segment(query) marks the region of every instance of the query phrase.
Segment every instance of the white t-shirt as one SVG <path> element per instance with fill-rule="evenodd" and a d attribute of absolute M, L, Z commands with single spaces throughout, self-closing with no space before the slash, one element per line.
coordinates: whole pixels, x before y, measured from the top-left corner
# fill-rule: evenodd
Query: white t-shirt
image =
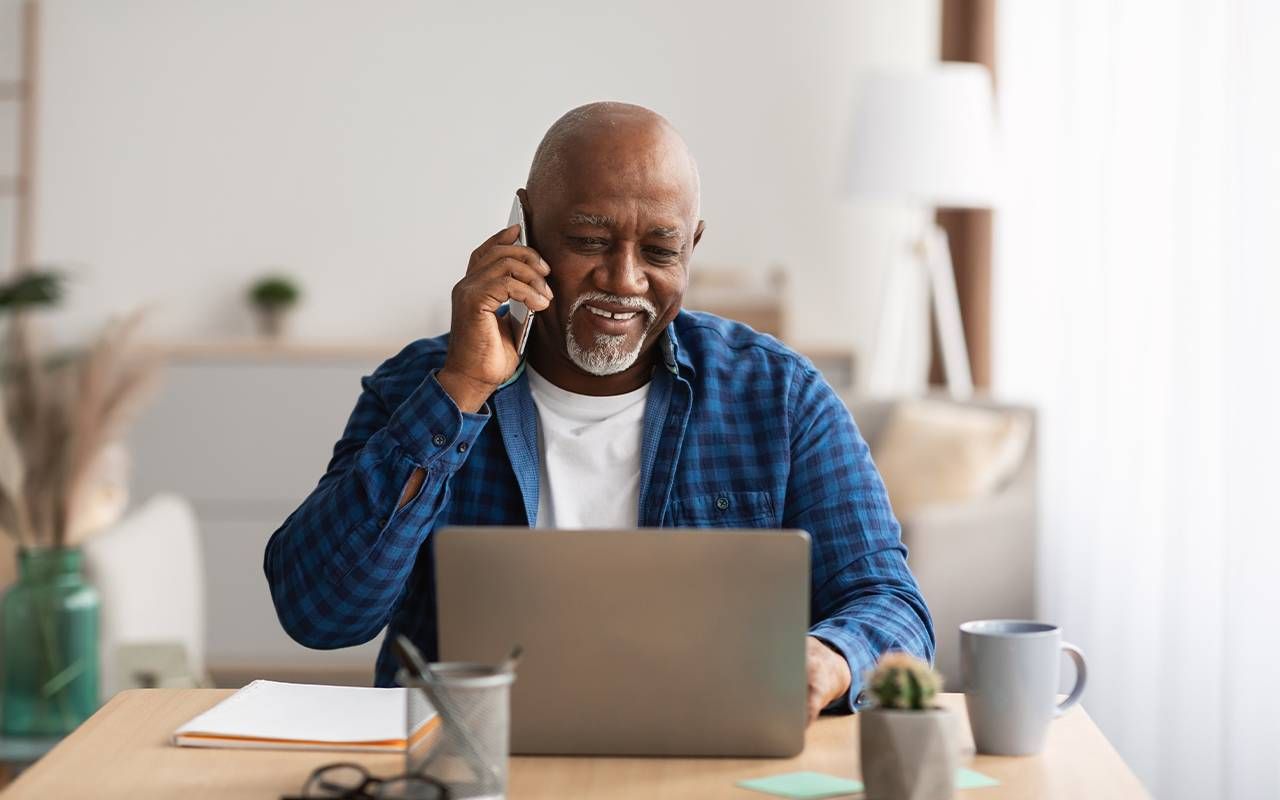
<path fill-rule="evenodd" d="M 572 393 L 553 384 L 526 365 L 531 393 L 539 414 L 538 438 L 540 469 L 539 505 L 536 528 L 628 528 L 637 526 L 640 482 L 640 446 L 649 384 L 626 394 L 611 396 L 591 396 Z"/>

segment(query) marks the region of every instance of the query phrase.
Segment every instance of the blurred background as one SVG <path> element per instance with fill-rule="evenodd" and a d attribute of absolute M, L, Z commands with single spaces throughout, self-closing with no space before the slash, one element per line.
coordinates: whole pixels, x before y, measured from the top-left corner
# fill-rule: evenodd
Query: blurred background
<path fill-rule="evenodd" d="M 123 315 L 145 308 L 143 326 L 116 348 L 160 379 L 87 458 L 78 529 L 57 541 L 83 552 L 85 581 L 101 596 L 100 695 L 128 685 L 241 684 L 253 677 L 367 683 L 378 642 L 336 653 L 303 650 L 278 628 L 260 567 L 265 539 L 315 484 L 367 373 L 410 340 L 447 331 L 449 293 L 475 246 L 501 227 L 543 131 L 567 109 L 602 98 L 643 104 L 669 117 L 700 162 L 707 232 L 695 255 L 686 305 L 743 320 L 810 356 L 849 405 L 881 467 L 939 631 L 939 668 L 959 691 L 957 623 L 979 617 L 1032 617 L 1057 623 L 1090 657 L 1085 707 L 1155 797 L 1280 797 L 1280 705 L 1271 686 L 1280 670 L 1280 511 L 1272 496 L 1280 438 L 1280 225 L 1280 6 L 1270 0 L 840 0 L 755 4 L 653 0 L 621 6 L 583 2 L 452 4 L 318 0 L 0 0 L 0 282 L 0 325 L 29 327 L 5 359 L 86 351 Z M 16 537 L 0 537 L 0 586 L 17 584 Z M 20 450 L 34 418 L 20 416 L 9 385 L 6 410 Z M 21 289 L 23 276 L 49 274 L 58 290 Z M 70 381 L 66 404 L 86 394 Z"/>

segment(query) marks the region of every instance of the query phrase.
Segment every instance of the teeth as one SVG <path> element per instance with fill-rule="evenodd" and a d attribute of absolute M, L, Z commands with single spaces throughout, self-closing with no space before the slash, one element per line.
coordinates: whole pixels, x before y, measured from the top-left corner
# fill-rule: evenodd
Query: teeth
<path fill-rule="evenodd" d="M 611 312 L 588 305 L 587 306 L 588 310 L 592 313 L 606 318 L 622 320 L 628 320 L 634 317 L 639 312 Z"/>

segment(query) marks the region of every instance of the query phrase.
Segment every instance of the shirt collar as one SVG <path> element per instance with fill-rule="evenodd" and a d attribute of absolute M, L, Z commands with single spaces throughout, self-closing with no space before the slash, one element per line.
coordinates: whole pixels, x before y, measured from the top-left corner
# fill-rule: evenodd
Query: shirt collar
<path fill-rule="evenodd" d="M 676 331 L 675 321 L 669 324 L 665 334 L 658 344 L 662 349 L 664 364 L 673 375 L 680 377 L 682 368 L 688 375 L 694 375 L 696 371 L 687 351 L 681 348 Z"/>

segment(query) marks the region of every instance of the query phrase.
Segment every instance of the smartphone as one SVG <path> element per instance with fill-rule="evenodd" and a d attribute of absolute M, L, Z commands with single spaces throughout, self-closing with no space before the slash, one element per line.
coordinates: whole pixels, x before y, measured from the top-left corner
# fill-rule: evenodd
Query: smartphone
<path fill-rule="evenodd" d="M 509 309 L 508 318 L 511 322 L 513 335 L 518 357 L 523 357 L 532 327 L 534 314 L 524 303 L 513 298 L 508 301 Z M 514 199 L 507 226 L 519 224 L 519 232 L 515 244 L 528 247 L 528 239 L 526 231 L 526 225 L 522 203 L 518 195 Z"/>

